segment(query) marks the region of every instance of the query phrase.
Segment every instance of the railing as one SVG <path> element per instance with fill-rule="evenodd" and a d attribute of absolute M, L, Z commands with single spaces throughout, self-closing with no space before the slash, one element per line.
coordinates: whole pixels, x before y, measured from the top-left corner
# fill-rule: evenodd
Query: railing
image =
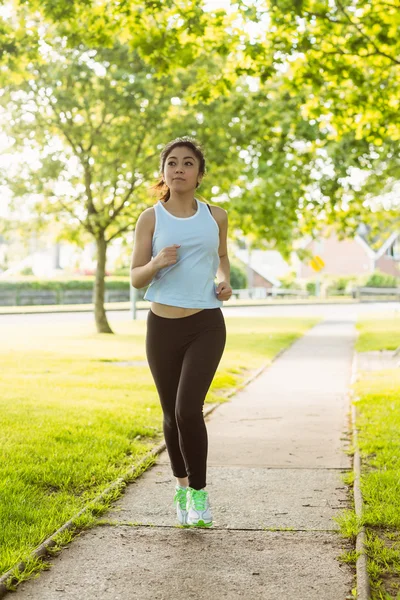
<path fill-rule="evenodd" d="M 232 294 L 235 298 L 240 299 L 265 299 L 269 297 L 285 296 L 298 297 L 308 297 L 309 295 L 307 291 L 299 289 L 288 289 L 272 287 L 271 288 L 259 287 L 253 287 L 255 288 L 235 289 L 232 290 Z"/>
<path fill-rule="evenodd" d="M 362 301 L 363 297 L 371 299 L 371 297 L 383 297 L 387 300 L 392 298 L 400 300 L 400 288 L 370 287 L 360 287 L 352 289 L 352 296 Z"/>
<path fill-rule="evenodd" d="M 46 291 L 40 290 L 0 290 L 0 306 L 24 306 L 47 305 L 70 304 L 88 304 L 93 303 L 93 292 L 90 290 L 50 290 Z M 105 290 L 105 302 L 126 302 L 130 300 L 130 294 L 129 289 L 125 290 Z"/>
<path fill-rule="evenodd" d="M 88 304 L 93 303 L 93 292 L 89 290 L 5 290 L 0 292 L 0 306 L 56 305 L 61 304 Z M 306 290 L 296 289 L 254 287 L 242 289 L 232 289 L 233 297 L 243 300 L 254 299 L 270 299 L 278 297 L 306 298 L 310 295 Z M 352 290 L 352 296 L 362 301 L 374 299 L 400 300 L 400 288 L 359 287 Z M 129 290 L 105 290 L 105 302 L 129 302 L 130 295 Z"/>

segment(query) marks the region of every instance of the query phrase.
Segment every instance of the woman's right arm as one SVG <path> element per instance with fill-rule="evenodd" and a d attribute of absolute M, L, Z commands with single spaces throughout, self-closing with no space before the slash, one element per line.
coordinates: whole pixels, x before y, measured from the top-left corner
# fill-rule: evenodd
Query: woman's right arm
<path fill-rule="evenodd" d="M 134 246 L 130 270 L 131 279 L 131 283 L 134 288 L 139 289 L 145 287 L 151 282 L 155 275 L 160 269 L 157 262 L 152 258 L 152 229 L 154 222 L 154 214 L 150 213 L 152 209 L 146 209 L 139 217 L 136 225 Z"/>

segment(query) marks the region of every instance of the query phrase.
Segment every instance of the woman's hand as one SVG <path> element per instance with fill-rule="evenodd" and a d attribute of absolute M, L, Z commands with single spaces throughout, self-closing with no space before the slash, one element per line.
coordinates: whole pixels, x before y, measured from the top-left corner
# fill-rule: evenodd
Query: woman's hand
<path fill-rule="evenodd" d="M 161 269 L 172 265 L 176 263 L 178 259 L 177 249 L 182 245 L 173 244 L 172 246 L 169 246 L 162 249 L 153 260 L 158 269 Z"/>
<path fill-rule="evenodd" d="M 219 300 L 224 301 L 229 300 L 232 294 L 232 289 L 229 283 L 224 281 L 223 281 L 218 284 L 218 285 L 216 289 L 216 293 Z"/>

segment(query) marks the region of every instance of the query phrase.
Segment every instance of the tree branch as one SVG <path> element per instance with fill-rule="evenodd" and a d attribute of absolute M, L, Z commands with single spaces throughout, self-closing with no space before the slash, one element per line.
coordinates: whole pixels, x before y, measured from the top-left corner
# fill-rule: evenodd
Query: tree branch
<path fill-rule="evenodd" d="M 335 55 L 339 54 L 343 56 L 348 56 L 362 58 L 379 55 L 380 53 L 375 52 L 371 52 L 366 54 L 358 54 L 346 52 L 340 49 L 339 49 L 335 51 L 324 51 L 320 50 L 323 55 Z"/>
<path fill-rule="evenodd" d="M 106 240 L 105 240 L 107 244 L 114 238 L 116 237 L 125 231 L 128 231 L 131 226 L 131 224 L 128 225 L 120 229 L 109 238 Z M 132 228 L 132 231 L 134 231 L 134 228 Z"/>
<path fill-rule="evenodd" d="M 140 153 L 142 147 L 147 135 L 146 128 L 147 124 L 150 120 L 150 110 L 143 124 L 142 129 L 144 133 L 141 138 L 135 152 L 134 157 L 132 161 L 132 166 L 131 170 L 133 175 L 135 168 L 135 164 Z M 135 178 L 131 183 L 130 187 L 127 193 L 123 199 L 121 203 L 115 210 L 113 208 L 112 219 L 114 219 L 121 211 L 125 203 L 131 195 L 134 189 L 136 181 L 135 182 Z"/>
<path fill-rule="evenodd" d="M 122 210 L 124 206 L 126 201 L 128 200 L 132 193 L 135 187 L 136 180 L 133 180 L 133 182 L 131 182 L 130 186 L 122 201 L 118 207 L 114 210 L 111 216 L 111 219 L 114 220 Z"/>
<path fill-rule="evenodd" d="M 85 222 L 80 219 L 75 213 L 58 198 L 56 199 L 63 208 L 65 210 L 76 219 L 77 219 L 82 226 L 82 227 L 88 231 L 93 235 L 94 235 L 93 229 L 92 228 L 90 222 Z"/>
<path fill-rule="evenodd" d="M 400 65 L 400 61 L 384 52 L 382 52 L 372 39 L 365 33 L 359 25 L 353 22 L 342 5 L 340 0 L 336 0 L 337 5 L 345 17 L 352 26 L 355 27 L 362 37 L 364 37 L 373 47 L 376 51 L 376 53 L 390 60 L 395 64 Z"/>
<path fill-rule="evenodd" d="M 348 25 L 347 21 L 340 20 L 332 18 L 326 13 L 315 12 L 305 11 L 306 16 L 313 16 L 327 20 L 331 23 L 337 24 Z"/>

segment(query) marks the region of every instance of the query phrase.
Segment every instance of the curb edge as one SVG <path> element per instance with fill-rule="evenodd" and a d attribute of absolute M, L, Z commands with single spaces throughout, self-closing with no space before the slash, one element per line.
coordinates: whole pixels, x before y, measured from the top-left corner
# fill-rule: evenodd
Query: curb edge
<path fill-rule="evenodd" d="M 363 508 L 363 502 L 360 485 L 361 471 L 361 459 L 358 447 L 358 441 L 356 423 L 358 411 L 354 401 L 354 392 L 350 388 L 352 430 L 354 450 L 353 469 L 355 477 L 354 482 L 354 495 L 355 511 L 357 519 L 361 519 Z M 367 566 L 367 557 L 365 551 L 365 528 L 363 525 L 356 538 L 356 552 L 360 553 L 356 562 L 356 572 L 357 600 L 370 600 L 370 587 Z M 357 352 L 354 350 L 351 372 L 351 385 L 353 385 L 357 378 Z"/>

